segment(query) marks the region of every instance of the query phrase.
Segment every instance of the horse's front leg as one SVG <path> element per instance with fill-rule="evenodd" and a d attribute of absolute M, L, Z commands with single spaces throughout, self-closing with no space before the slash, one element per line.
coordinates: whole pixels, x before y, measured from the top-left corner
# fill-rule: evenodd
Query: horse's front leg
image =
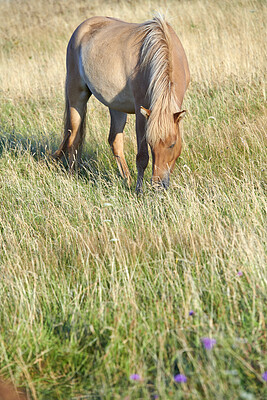
<path fill-rule="evenodd" d="M 136 192 L 138 194 L 142 194 L 143 179 L 144 173 L 149 161 L 148 147 L 145 134 L 146 130 L 146 121 L 145 117 L 141 114 L 139 110 L 136 113 L 136 126 L 137 146 L 138 152 L 136 158 L 136 163 L 138 175 L 137 177 Z"/>
<path fill-rule="evenodd" d="M 125 159 L 123 145 L 123 130 L 125 126 L 127 118 L 127 114 L 125 113 L 110 109 L 111 122 L 110 129 L 109 138 L 108 140 L 111 147 L 114 155 L 121 175 L 127 182 L 129 187 L 131 183 L 131 178 L 129 170 Z"/>

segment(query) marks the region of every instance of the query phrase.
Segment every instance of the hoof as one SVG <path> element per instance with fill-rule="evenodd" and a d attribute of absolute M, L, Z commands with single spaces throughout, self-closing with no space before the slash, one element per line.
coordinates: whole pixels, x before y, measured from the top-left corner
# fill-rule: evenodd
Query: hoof
<path fill-rule="evenodd" d="M 61 150 L 57 150 L 56 152 L 51 155 L 51 157 L 55 160 L 59 160 L 62 156 L 62 152 Z"/>
<path fill-rule="evenodd" d="M 139 197 L 143 195 L 143 189 L 141 188 L 136 188 L 135 191 L 136 195 Z"/>

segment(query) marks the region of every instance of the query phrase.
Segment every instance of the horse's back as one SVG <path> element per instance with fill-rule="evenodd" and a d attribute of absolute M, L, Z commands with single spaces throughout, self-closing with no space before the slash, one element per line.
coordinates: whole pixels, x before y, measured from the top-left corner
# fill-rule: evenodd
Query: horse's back
<path fill-rule="evenodd" d="M 136 45 L 136 24 L 129 23 L 106 17 L 93 17 L 83 22 L 75 31 L 70 41 L 68 51 L 70 59 L 77 57 L 80 75 L 93 94 L 104 104 L 112 108 L 131 113 L 135 113 L 134 104 L 134 100 L 130 80 L 137 62 L 139 50 Z"/>

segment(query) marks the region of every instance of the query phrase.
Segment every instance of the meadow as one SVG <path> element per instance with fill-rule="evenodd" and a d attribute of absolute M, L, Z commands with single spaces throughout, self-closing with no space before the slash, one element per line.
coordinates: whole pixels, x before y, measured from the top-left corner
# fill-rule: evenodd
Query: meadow
<path fill-rule="evenodd" d="M 267 345 L 266 196 L 266 104 L 267 4 L 260 0 L 154 0 L 106 0 L 36 0 L 0 1 L 0 376 L 25 389 L 32 400 L 100 399 L 255 400 L 266 398 Z M 65 59 L 66 46 L 73 31 L 80 22 L 93 15 L 107 15 L 133 22 L 149 20 L 158 11 L 164 13 L 183 43 L 189 62 L 191 81 L 184 103 L 188 112 L 183 124 L 183 151 L 177 162 L 168 191 L 156 193 L 150 186 L 151 162 L 145 176 L 143 197 L 136 197 L 133 184 L 129 190 L 120 177 L 107 141 L 109 126 L 109 111 L 92 97 L 88 103 L 87 132 L 80 173 L 70 177 L 65 166 L 51 161 L 50 154 L 57 149 L 63 134 Z M 126 158 L 134 180 L 136 148 L 134 116 L 129 116 L 125 132 Z"/>

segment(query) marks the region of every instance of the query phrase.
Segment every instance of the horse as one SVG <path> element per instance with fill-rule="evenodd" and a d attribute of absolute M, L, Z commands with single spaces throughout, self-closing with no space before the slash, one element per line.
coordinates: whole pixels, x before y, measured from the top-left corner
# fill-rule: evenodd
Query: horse
<path fill-rule="evenodd" d="M 156 15 L 151 20 L 141 23 L 128 23 L 115 18 L 95 16 L 82 22 L 73 33 L 67 47 L 66 66 L 64 134 L 62 143 L 53 156 L 58 159 L 68 152 L 70 171 L 80 159 L 85 132 L 87 102 L 92 94 L 109 109 L 111 120 L 108 141 L 116 159 L 121 176 L 131 185 L 131 176 L 124 156 L 123 133 L 128 114 L 136 114 L 137 155 L 136 160 L 137 173 L 136 193 L 142 192 L 143 178 L 149 159 L 148 144 L 152 154 L 152 184 L 168 188 L 170 175 L 181 152 L 181 136 L 179 125 L 186 111 L 182 109 L 182 102 L 190 80 L 190 75 L 187 58 L 182 45 L 174 30 L 162 15 Z"/>

